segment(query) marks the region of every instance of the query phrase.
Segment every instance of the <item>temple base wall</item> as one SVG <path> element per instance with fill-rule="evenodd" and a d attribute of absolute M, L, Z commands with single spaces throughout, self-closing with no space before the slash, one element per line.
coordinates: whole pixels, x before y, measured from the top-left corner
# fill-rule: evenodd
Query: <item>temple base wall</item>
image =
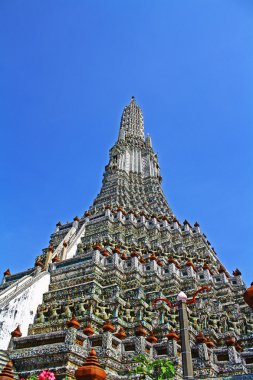
<path fill-rule="evenodd" d="M 7 349 L 10 341 L 12 331 L 19 325 L 22 332 L 23 336 L 27 336 L 29 324 L 33 323 L 36 313 L 38 305 L 42 303 L 43 294 L 48 291 L 50 280 L 50 273 L 46 272 L 37 274 L 34 278 L 31 278 L 31 282 L 27 282 L 23 289 L 18 288 L 13 290 L 13 294 L 11 294 L 11 300 L 8 300 L 8 303 L 1 305 L 0 310 L 0 349 L 5 350 Z"/>

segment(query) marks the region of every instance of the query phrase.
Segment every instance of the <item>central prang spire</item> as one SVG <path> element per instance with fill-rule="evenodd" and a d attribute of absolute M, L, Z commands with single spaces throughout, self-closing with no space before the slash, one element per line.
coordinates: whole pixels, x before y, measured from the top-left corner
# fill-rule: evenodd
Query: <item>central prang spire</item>
<path fill-rule="evenodd" d="M 120 135 L 119 133 L 120 138 L 124 136 L 125 138 L 130 137 L 136 138 L 140 138 L 144 141 L 144 121 L 142 111 L 138 105 L 136 104 L 134 96 L 132 96 L 131 100 L 129 105 L 124 108 L 123 113 L 121 118 L 120 131 Z"/>
<path fill-rule="evenodd" d="M 133 96 L 129 105 L 125 106 L 121 119 L 119 137 L 117 141 L 110 150 L 109 162 L 105 169 L 102 187 L 100 192 L 94 201 L 91 211 L 103 210 L 105 206 L 116 207 L 121 207 L 127 211 L 132 210 L 139 210 L 149 215 L 155 214 L 160 215 L 171 216 L 172 213 L 164 196 L 161 186 L 161 177 L 157 154 L 153 150 L 150 135 L 145 140 L 144 131 L 144 123 L 142 111 L 135 101 Z"/>

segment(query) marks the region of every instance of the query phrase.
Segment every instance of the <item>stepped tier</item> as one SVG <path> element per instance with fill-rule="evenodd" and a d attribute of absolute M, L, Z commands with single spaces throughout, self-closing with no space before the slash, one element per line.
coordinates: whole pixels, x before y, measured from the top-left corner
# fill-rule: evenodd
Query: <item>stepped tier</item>
<path fill-rule="evenodd" d="M 151 358 L 170 358 L 176 365 L 178 379 L 182 378 L 181 341 L 177 307 L 171 309 L 165 304 L 159 304 L 157 309 L 153 308 L 153 300 L 158 297 L 166 297 L 174 304 L 179 291 L 184 291 L 190 299 L 201 286 L 208 285 L 210 291 L 197 296 L 197 303 L 188 305 L 189 331 L 195 378 L 200 379 L 216 378 L 249 373 L 253 373 L 253 312 L 243 299 L 246 288 L 238 268 L 230 275 L 196 222 L 193 226 L 187 221 L 179 222 L 169 207 L 162 191 L 159 164 L 149 136 L 145 138 L 142 112 L 133 99 L 123 112 L 118 140 L 110 152 L 109 163 L 106 167 L 101 191 L 90 208 L 83 216 L 65 224 L 57 223 L 56 230 L 51 236 L 49 244 L 35 260 L 35 267 L 29 271 L 14 275 L 6 271 L 0 290 L 0 302 L 8 303 L 15 289 L 15 284 L 20 284 L 24 287 L 41 279 L 44 272 L 50 277 L 49 287 L 43 291 L 43 300 L 33 311 L 35 318 L 29 326 L 28 336 L 12 337 L 9 346 L 9 355 L 22 378 L 48 367 L 57 373 L 58 378 L 73 377 L 76 369 L 83 364 L 93 346 L 96 350 L 99 362 L 107 373 L 107 379 L 128 379 L 129 369 L 134 366 L 133 356 L 141 352 Z"/>

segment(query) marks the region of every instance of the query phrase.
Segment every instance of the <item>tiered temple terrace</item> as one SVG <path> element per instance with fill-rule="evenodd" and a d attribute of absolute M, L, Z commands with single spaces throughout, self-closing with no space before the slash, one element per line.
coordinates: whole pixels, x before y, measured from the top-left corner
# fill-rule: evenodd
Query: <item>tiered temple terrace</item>
<path fill-rule="evenodd" d="M 14 274 L 7 270 L 0 288 L 0 367 L 10 358 L 13 362 L 17 377 L 25 377 L 46 368 L 54 371 L 59 379 L 67 376 L 73 379 L 75 371 L 85 360 L 92 347 L 96 350 L 100 364 L 106 371 L 108 380 L 121 380 L 129 378 L 129 371 L 133 365 L 133 356 L 142 353 L 153 358 L 169 358 L 175 364 L 177 372 L 176 379 L 182 379 L 182 361 L 177 308 L 171 309 L 163 302 L 154 310 L 152 302 L 156 297 L 165 297 L 174 302 L 179 291 L 184 291 L 190 299 L 198 288 L 207 285 L 211 291 L 202 293 L 195 304 L 188 305 L 189 333 L 195 379 L 215 379 L 238 375 L 253 374 L 253 311 L 245 302 L 243 296 L 246 289 L 239 269 L 229 274 L 197 222 L 193 225 L 187 221 L 179 221 L 169 206 L 161 187 L 162 179 L 157 155 L 153 149 L 150 136 L 144 134 L 144 121 L 141 109 L 133 98 L 123 111 L 118 139 L 110 151 L 109 162 L 105 169 L 101 190 L 91 206 L 82 216 L 74 218 L 72 222 L 58 223 L 50 238 L 49 246 L 36 258 L 34 267 L 23 272 Z"/>

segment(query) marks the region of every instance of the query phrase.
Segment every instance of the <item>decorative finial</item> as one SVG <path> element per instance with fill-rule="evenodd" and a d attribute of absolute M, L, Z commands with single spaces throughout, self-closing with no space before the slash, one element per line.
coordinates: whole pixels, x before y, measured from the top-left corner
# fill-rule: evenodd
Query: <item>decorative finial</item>
<path fill-rule="evenodd" d="M 52 260 L 53 264 L 54 263 L 60 262 L 60 259 L 58 255 L 54 256 L 54 258 Z"/>
<path fill-rule="evenodd" d="M 146 339 L 149 343 L 153 344 L 157 343 L 158 340 L 154 333 L 154 331 L 151 331 L 151 332 Z"/>
<path fill-rule="evenodd" d="M 147 334 L 147 330 L 144 328 L 142 323 L 141 322 L 140 320 L 138 324 L 138 325 L 135 329 L 135 336 L 146 336 Z"/>
<path fill-rule="evenodd" d="M 73 314 L 71 319 L 68 321 L 67 322 L 67 326 L 68 328 L 75 327 L 73 328 L 78 329 L 80 326 L 80 324 L 76 318 L 74 314 Z"/>
<path fill-rule="evenodd" d="M 22 335 L 22 334 L 20 330 L 20 326 L 18 325 L 15 330 L 12 331 L 11 334 L 12 337 L 21 337 Z"/>
<path fill-rule="evenodd" d="M 181 290 L 177 296 L 177 301 L 186 301 L 187 299 L 187 295 L 182 291 Z"/>
<path fill-rule="evenodd" d="M 151 138 L 149 134 L 147 134 L 146 139 L 146 144 L 148 147 L 152 147 L 152 143 Z"/>
<path fill-rule="evenodd" d="M 4 368 L 2 370 L 0 374 L 0 380 L 10 380 L 14 379 L 12 368 L 13 366 L 12 361 L 8 361 Z"/>
<path fill-rule="evenodd" d="M 9 267 L 4 273 L 4 276 L 10 276 L 11 274 Z"/>
<path fill-rule="evenodd" d="M 94 329 L 92 327 L 90 322 L 88 322 L 86 327 L 84 328 L 83 333 L 88 336 L 90 336 L 94 334 Z"/>
<path fill-rule="evenodd" d="M 124 136 L 125 138 L 129 137 L 134 138 L 140 138 L 144 141 L 144 124 L 143 115 L 141 110 L 139 106 L 136 104 L 134 95 L 131 98 L 130 104 L 129 104 L 124 108 L 123 113 L 121 118 L 120 131 L 124 131 L 125 135 Z M 120 133 L 121 141 L 123 135 Z"/>
<path fill-rule="evenodd" d="M 85 363 L 75 371 L 75 376 L 77 380 L 83 380 L 87 379 L 94 380 L 105 380 L 106 378 L 106 372 L 101 368 L 97 358 L 95 349 L 93 348 L 92 348 L 88 357 L 87 358 Z"/>
<path fill-rule="evenodd" d="M 172 340 L 179 341 L 179 336 L 172 328 L 171 330 L 166 336 L 168 340 Z"/>
<path fill-rule="evenodd" d="M 250 287 L 246 290 L 243 296 L 245 302 L 253 309 L 253 282 L 252 282 Z"/>
<path fill-rule="evenodd" d="M 39 259 L 35 262 L 35 266 L 38 267 L 44 268 L 42 267 L 44 266 L 41 260 Z"/>
<path fill-rule="evenodd" d="M 197 344 L 202 344 L 207 342 L 207 339 L 204 335 L 202 331 L 199 331 L 198 335 L 195 337 Z"/>
<path fill-rule="evenodd" d="M 123 328 L 121 327 L 120 327 L 118 332 L 114 334 L 117 338 L 121 340 L 125 339 L 127 335 L 126 334 Z"/>
<path fill-rule="evenodd" d="M 102 328 L 104 332 L 111 332 L 111 333 L 115 331 L 115 327 L 109 319 L 108 321 L 107 321 L 103 324 Z"/>

